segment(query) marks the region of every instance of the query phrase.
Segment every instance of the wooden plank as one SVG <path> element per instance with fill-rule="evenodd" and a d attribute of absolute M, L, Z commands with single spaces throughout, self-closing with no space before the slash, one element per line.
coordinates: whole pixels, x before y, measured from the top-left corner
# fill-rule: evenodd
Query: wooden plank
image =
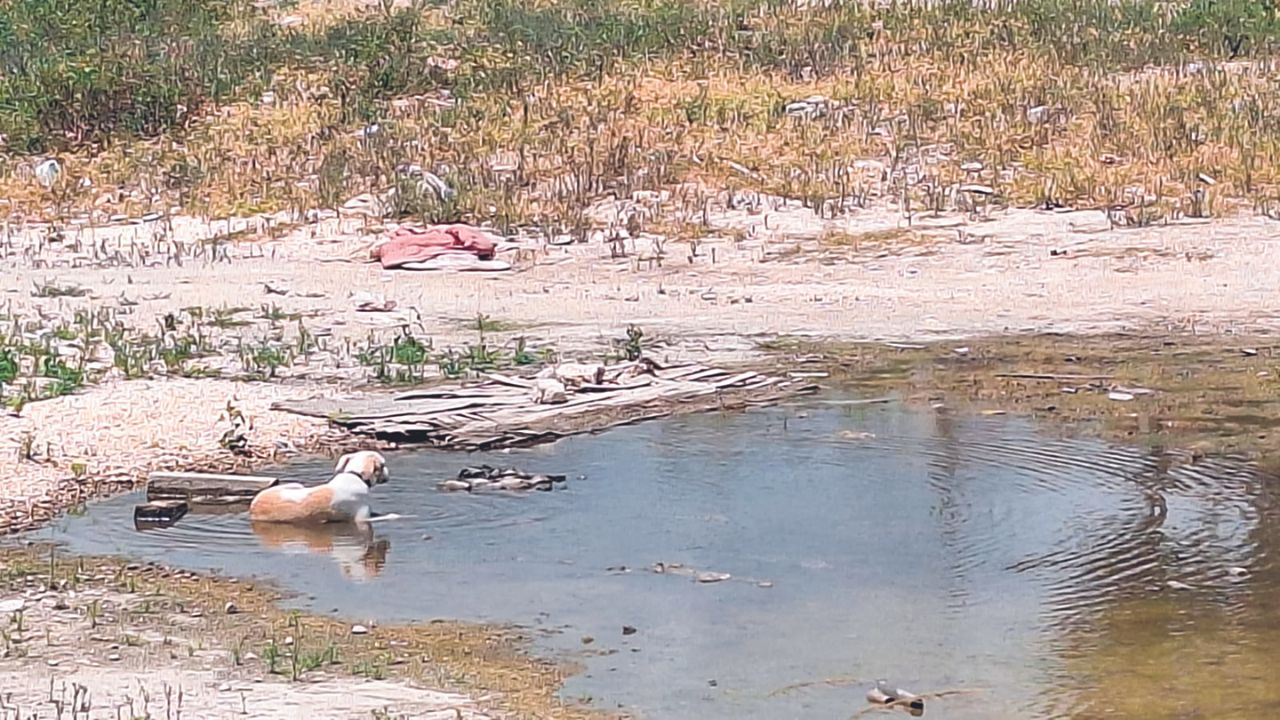
<path fill-rule="evenodd" d="M 520 398 L 525 397 L 524 388 L 500 386 L 491 383 L 484 386 L 473 388 L 441 388 L 414 390 L 407 391 L 394 396 L 393 400 L 397 402 L 404 402 L 413 400 L 432 399 L 455 400 L 463 399 L 486 400 L 493 398 Z"/>
<path fill-rule="evenodd" d="M 1056 381 L 1064 381 L 1107 380 L 1112 379 L 1112 375 L 1064 374 L 1024 373 L 999 373 L 994 376 L 1000 378 Z"/>
<path fill-rule="evenodd" d="M 186 500 L 194 498 L 225 498 L 229 497 L 250 498 L 262 490 L 277 484 L 279 479 L 273 477 L 238 475 L 228 475 L 186 472 L 154 472 L 150 474 L 147 486 L 147 500 Z"/>
<path fill-rule="evenodd" d="M 679 366 L 670 368 L 656 372 L 656 376 L 660 378 L 669 380 L 682 379 L 695 374 L 709 371 L 722 372 L 714 368 L 709 368 L 699 364 L 690 364 L 692 365 Z"/>
<path fill-rule="evenodd" d="M 136 528 L 147 527 L 159 528 L 172 526 L 188 513 L 188 503 L 182 500 L 163 500 L 149 502 L 135 506 L 134 521 Z"/>
<path fill-rule="evenodd" d="M 485 377 L 499 384 L 522 389 L 531 389 L 535 386 L 534 382 L 497 373 L 487 373 Z"/>
<path fill-rule="evenodd" d="M 398 395 L 368 396 L 340 403 L 345 412 L 331 418 L 354 431 L 379 435 L 411 435 L 437 446 L 472 449 L 530 444 L 562 436 L 566 432 L 594 432 L 618 425 L 699 409 L 736 408 L 776 402 L 783 398 L 816 391 L 818 386 L 769 375 L 690 364 L 657 370 L 654 374 L 629 377 L 617 385 L 591 385 L 571 390 L 566 403 L 535 404 L 525 391 L 531 381 L 494 373 L 477 385 L 452 385 L 412 390 Z M 339 406 L 319 399 L 307 402 L 305 410 Z M 627 363 L 606 368 L 614 377 L 628 372 Z"/>
<path fill-rule="evenodd" d="M 632 390 L 648 386 L 654 384 L 654 379 L 650 377 L 643 377 L 639 381 L 626 384 L 601 385 L 591 384 L 584 384 L 574 390 L 580 392 L 611 392 Z"/>
<path fill-rule="evenodd" d="M 714 387 L 718 389 L 725 388 L 745 382 L 759 376 L 754 372 L 744 372 L 744 373 L 726 378 L 713 383 Z"/>

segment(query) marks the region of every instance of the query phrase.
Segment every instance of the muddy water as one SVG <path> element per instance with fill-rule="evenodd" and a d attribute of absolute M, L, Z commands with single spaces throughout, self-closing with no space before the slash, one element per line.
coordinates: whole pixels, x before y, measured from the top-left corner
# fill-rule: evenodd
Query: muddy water
<path fill-rule="evenodd" d="M 363 620 L 416 620 L 451 617 L 510 622 L 538 629 L 544 649 L 581 659 L 587 670 L 570 681 L 564 694 L 651 718 L 844 718 L 864 707 L 863 690 L 879 676 L 920 692 L 961 688 L 981 691 L 931 700 L 927 715 L 961 720 L 1064 717 L 1257 718 L 1280 714 L 1280 563 L 1280 510 L 1272 503 L 1277 484 L 1226 458 L 1177 469 L 1153 452 L 1052 437 L 1015 418 L 962 417 L 890 406 L 855 406 L 829 400 L 747 414 L 698 416 L 646 424 L 530 450 L 473 456 L 427 452 L 390 454 L 393 482 L 377 488 L 377 510 L 414 516 L 379 526 L 372 535 L 253 529 L 243 515 L 190 516 L 171 529 L 136 532 L 130 522 L 133 497 L 108 501 L 48 533 L 82 552 L 118 552 L 177 565 L 274 578 L 303 594 L 298 604 Z M 480 461 L 570 475 L 565 489 L 517 496 L 440 492 L 434 483 Z M 675 563 L 732 578 L 703 584 L 683 573 L 653 573 L 654 563 Z M 283 472 L 307 480 L 322 480 L 327 465 L 303 462 Z M 859 679 L 856 684 L 781 688 L 828 678 Z"/>

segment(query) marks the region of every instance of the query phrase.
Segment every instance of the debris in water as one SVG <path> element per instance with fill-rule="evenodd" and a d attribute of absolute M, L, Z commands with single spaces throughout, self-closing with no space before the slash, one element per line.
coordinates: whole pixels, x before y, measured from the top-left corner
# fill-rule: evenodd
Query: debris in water
<path fill-rule="evenodd" d="M 704 572 L 696 574 L 696 581 L 703 584 L 717 583 L 731 579 L 731 575 L 727 573 L 709 572 Z"/>
<path fill-rule="evenodd" d="M 479 490 L 532 490 L 549 491 L 566 481 L 566 475 L 530 474 L 511 467 L 502 468 L 485 465 L 464 468 L 460 471 L 457 478 L 440 483 L 439 487 L 444 490 L 473 492 Z"/>
<path fill-rule="evenodd" d="M 352 626 L 351 630 L 351 634 L 356 635 L 365 635 L 369 633 L 369 629 L 365 626 L 357 624 Z"/>
<path fill-rule="evenodd" d="M 1112 390 L 1108 394 L 1108 399 L 1115 401 L 1121 401 L 1125 402 L 1134 400 L 1136 398 L 1133 394 L 1125 392 Z"/>
<path fill-rule="evenodd" d="M 1176 590 L 1191 590 L 1195 589 L 1190 585 L 1179 581 L 1171 580 L 1166 582 L 1167 587 Z"/>
<path fill-rule="evenodd" d="M 844 431 L 839 434 L 841 438 L 852 440 L 859 440 L 872 439 L 876 437 L 874 433 L 863 431 Z"/>
<path fill-rule="evenodd" d="M 897 687 L 882 679 L 877 681 L 875 686 L 869 690 L 866 695 L 867 701 L 877 705 L 891 705 L 901 707 L 905 707 L 912 716 L 921 716 L 924 712 L 924 701 L 923 697 Z"/>
<path fill-rule="evenodd" d="M 135 526 L 170 527 L 187 514 L 189 507 L 187 502 L 180 500 L 156 500 L 135 506 L 134 515 Z"/>

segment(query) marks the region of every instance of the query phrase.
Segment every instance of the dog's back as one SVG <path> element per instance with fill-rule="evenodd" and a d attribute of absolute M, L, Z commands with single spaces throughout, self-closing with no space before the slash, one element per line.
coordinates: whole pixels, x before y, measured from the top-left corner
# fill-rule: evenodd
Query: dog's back
<path fill-rule="evenodd" d="M 265 489 L 256 495 L 250 504 L 249 513 L 252 520 L 271 522 L 325 522 L 333 519 L 333 502 L 335 495 L 335 490 L 327 485 L 313 488 L 308 488 L 296 482 Z"/>

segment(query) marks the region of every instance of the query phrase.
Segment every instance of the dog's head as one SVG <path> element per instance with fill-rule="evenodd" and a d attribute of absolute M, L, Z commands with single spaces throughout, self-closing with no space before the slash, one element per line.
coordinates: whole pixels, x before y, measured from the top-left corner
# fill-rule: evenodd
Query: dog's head
<path fill-rule="evenodd" d="M 380 453 L 373 451 L 359 451 L 344 455 L 339 459 L 335 468 L 335 473 L 349 472 L 360 476 L 368 486 L 384 483 L 389 479 L 389 475 L 384 457 Z"/>

